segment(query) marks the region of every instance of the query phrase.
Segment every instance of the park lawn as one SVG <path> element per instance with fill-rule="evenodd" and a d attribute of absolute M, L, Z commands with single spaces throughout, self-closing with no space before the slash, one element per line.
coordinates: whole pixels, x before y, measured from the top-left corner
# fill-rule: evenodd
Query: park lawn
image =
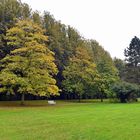
<path fill-rule="evenodd" d="M 121 104 L 117 103 L 117 104 L 110 103 L 86 102 L 82 103 L 58 101 L 56 105 L 52 106 L 48 106 L 46 101 L 28 101 L 26 106 L 22 107 L 18 106 L 19 102 L 0 102 L 0 139 L 3 140 L 140 140 L 140 103 L 125 104 Z"/>

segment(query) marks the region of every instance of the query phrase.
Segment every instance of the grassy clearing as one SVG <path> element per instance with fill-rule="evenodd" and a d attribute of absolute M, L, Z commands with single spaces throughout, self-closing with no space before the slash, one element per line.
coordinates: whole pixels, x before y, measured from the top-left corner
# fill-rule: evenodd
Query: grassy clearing
<path fill-rule="evenodd" d="M 48 106 L 46 101 L 28 101 L 25 103 L 29 106 L 21 107 L 17 105 L 21 102 L 0 102 L 0 138 L 3 140 L 140 140 L 140 103 L 126 104 L 118 104 L 91 102 L 93 101 L 81 103 L 73 102 L 66 102 L 58 101 L 56 106 Z"/>

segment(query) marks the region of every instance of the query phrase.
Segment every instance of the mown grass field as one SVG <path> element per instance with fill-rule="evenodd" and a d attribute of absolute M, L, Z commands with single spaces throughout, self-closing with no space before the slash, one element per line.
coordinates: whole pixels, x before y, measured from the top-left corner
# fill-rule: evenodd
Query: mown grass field
<path fill-rule="evenodd" d="M 30 101 L 26 102 L 26 106 L 22 107 L 18 106 L 19 102 L 0 102 L 0 140 L 140 140 L 140 103 L 124 104 L 103 103 L 93 102 L 85 102 L 81 103 L 73 102 L 66 102 L 58 101 L 55 106 L 48 106 L 46 101 Z"/>

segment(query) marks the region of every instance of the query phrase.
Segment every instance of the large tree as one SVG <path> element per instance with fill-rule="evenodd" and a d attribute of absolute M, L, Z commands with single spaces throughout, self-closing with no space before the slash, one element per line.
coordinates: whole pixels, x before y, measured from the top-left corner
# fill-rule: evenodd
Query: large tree
<path fill-rule="evenodd" d="M 42 34 L 44 33 L 44 32 L 42 28 L 36 24 L 29 20 L 19 20 L 13 28 L 10 28 L 7 32 L 7 36 L 8 45 L 11 49 L 10 54 L 8 55 L 0 61 L 1 65 L 0 78 L 0 91 L 3 92 L 7 92 L 12 94 L 17 93 L 21 94 L 22 96 L 22 104 L 24 100 L 24 94 L 31 94 L 35 95 L 44 96 L 57 95 L 59 90 L 57 86 L 56 87 L 56 82 L 53 76 L 57 74 L 57 68 L 54 62 L 54 53 L 47 48 L 46 43 L 48 41 L 48 37 Z"/>
<path fill-rule="evenodd" d="M 46 29 L 46 35 L 50 36 L 49 37 L 49 46 L 48 46 L 51 51 L 55 52 L 55 62 L 57 66 L 59 71 L 56 77 L 58 85 L 61 87 L 61 83 L 64 77 L 63 77 L 62 73 L 64 69 L 64 67 L 68 65 L 69 61 L 69 58 L 74 54 L 76 46 L 77 48 L 80 41 L 81 41 L 81 37 L 77 31 L 73 28 L 69 26 L 67 26 L 58 21 L 56 21 L 52 15 L 51 16 L 49 12 L 45 12 L 44 15 L 44 26 Z"/>
<path fill-rule="evenodd" d="M 90 40 L 89 43 L 92 53 L 92 56 L 93 60 L 97 66 L 97 69 L 100 77 L 99 78 L 97 82 L 96 81 L 97 97 L 99 97 L 103 102 L 103 98 L 108 96 L 108 95 L 110 92 L 110 88 L 113 83 L 117 80 L 118 80 L 118 72 L 109 53 L 107 51 L 106 52 L 102 46 L 100 46 L 98 42 L 93 40 Z"/>

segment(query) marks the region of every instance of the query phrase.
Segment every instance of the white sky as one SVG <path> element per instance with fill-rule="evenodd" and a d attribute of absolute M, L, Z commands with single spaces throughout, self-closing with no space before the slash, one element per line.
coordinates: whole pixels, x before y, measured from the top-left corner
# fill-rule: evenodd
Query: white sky
<path fill-rule="evenodd" d="M 83 37 L 90 39 L 94 39 L 98 41 L 111 55 L 113 57 L 117 56 L 116 57 L 124 59 L 124 55 L 123 54 L 124 50 L 129 44 L 131 40 L 134 36 L 140 37 L 140 0 L 22 0 L 22 2 L 25 2 L 29 4 L 33 10 L 38 10 L 42 12 L 45 10 L 49 11 L 53 16 L 54 14 L 55 19 L 59 20 L 63 23 L 67 25 L 70 25 L 78 30 Z"/>

